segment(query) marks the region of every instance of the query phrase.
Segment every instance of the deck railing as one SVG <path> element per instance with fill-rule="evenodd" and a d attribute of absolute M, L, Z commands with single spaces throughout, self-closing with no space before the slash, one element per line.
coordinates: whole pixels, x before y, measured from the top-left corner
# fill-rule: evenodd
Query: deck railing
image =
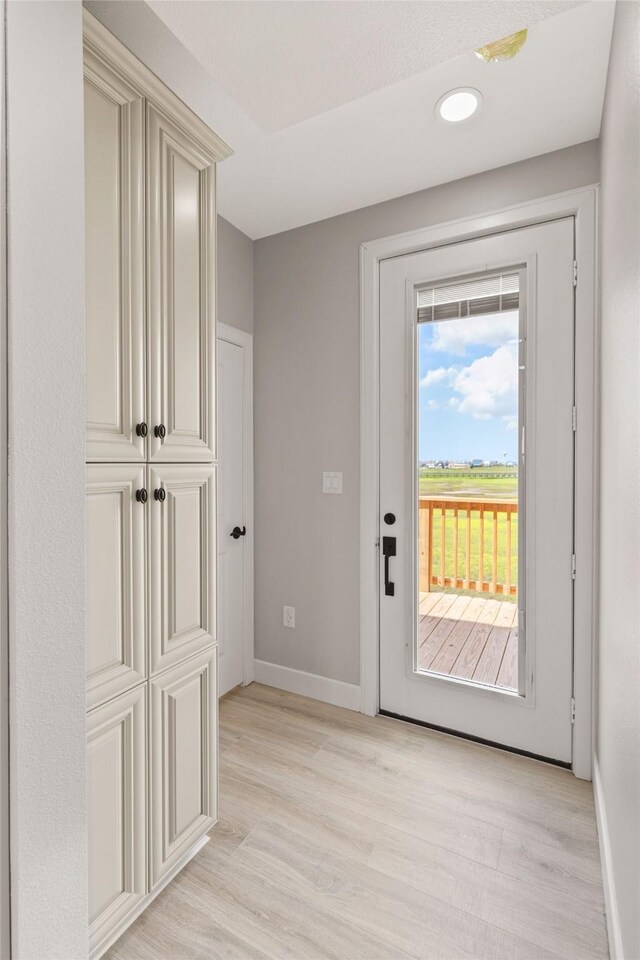
<path fill-rule="evenodd" d="M 427 593 L 434 587 L 451 587 L 486 593 L 517 595 L 517 561 L 518 505 L 516 501 L 455 498 L 451 497 L 444 499 L 437 496 L 419 496 L 419 590 Z"/>

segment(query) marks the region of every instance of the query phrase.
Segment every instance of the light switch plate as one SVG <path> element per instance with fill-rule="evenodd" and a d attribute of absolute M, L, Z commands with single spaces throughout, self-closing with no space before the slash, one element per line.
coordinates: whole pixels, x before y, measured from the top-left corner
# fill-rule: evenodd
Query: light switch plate
<path fill-rule="evenodd" d="M 342 494 L 342 472 L 337 472 L 323 472 L 322 479 L 322 492 L 326 494 Z"/>

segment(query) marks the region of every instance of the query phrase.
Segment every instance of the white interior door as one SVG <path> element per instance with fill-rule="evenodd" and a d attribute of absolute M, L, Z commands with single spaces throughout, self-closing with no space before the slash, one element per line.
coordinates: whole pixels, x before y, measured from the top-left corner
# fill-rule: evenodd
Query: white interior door
<path fill-rule="evenodd" d="M 249 670 L 252 656 L 251 497 L 251 414 L 250 391 L 250 335 L 224 327 L 217 344 L 218 436 L 219 463 L 218 468 L 218 626 L 219 648 L 219 694 L 223 695 L 236 686 L 250 681 Z"/>
<path fill-rule="evenodd" d="M 571 762 L 573 580 L 574 224 L 569 218 L 383 261 L 380 274 L 380 707 L 384 711 L 565 763 Z M 519 287 L 516 325 L 500 356 L 514 366 L 496 372 L 489 388 L 483 376 L 496 361 L 494 345 L 471 361 L 447 320 L 428 340 L 431 349 L 450 350 L 446 363 L 424 370 L 417 295 L 437 304 L 440 290 L 469 290 L 468 284 L 510 279 Z M 446 405 L 458 411 L 441 446 L 455 450 L 455 432 L 467 413 L 468 452 L 461 462 L 420 460 L 418 430 L 423 408 L 418 378 L 423 384 L 450 383 L 456 385 Z M 489 476 L 491 460 L 472 461 L 488 419 L 512 428 L 513 466 L 504 465 L 504 476 L 518 472 L 515 503 L 478 503 L 464 485 L 478 486 L 473 469 L 484 463 Z M 517 514 L 518 551 L 508 573 L 490 556 L 492 528 L 494 558 L 502 524 L 501 510 L 511 535 Z M 464 329 L 481 344 L 489 319 L 473 314 L 483 306 L 477 299 L 455 315 L 466 318 Z M 422 475 L 429 477 L 439 469 L 456 488 L 454 494 L 421 497 Z M 517 413 L 502 410 L 498 401 L 501 389 L 517 393 Z M 445 412 L 434 399 L 430 424 L 444 423 Z M 446 317 L 442 304 L 439 310 L 424 309 L 421 318 Z M 447 550 L 455 556 L 456 570 L 445 568 Z M 419 528 L 430 515 L 428 534 L 420 540 Z M 458 483 L 455 470 L 466 471 L 471 480 Z M 477 527 L 478 548 L 468 544 Z M 463 622 L 462 610 L 473 610 L 470 621 Z M 471 563 L 464 561 L 465 539 Z M 442 301 L 471 296 L 459 293 Z"/>

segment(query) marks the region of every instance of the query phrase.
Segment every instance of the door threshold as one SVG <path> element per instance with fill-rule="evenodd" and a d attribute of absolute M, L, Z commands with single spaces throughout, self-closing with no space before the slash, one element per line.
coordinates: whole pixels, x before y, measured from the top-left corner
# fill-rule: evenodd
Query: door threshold
<path fill-rule="evenodd" d="M 572 767 L 571 762 L 562 761 L 486 739 L 470 734 L 412 718 L 379 708 L 378 715 L 419 726 L 462 739 L 518 755 L 566 769 L 571 771 Z"/>

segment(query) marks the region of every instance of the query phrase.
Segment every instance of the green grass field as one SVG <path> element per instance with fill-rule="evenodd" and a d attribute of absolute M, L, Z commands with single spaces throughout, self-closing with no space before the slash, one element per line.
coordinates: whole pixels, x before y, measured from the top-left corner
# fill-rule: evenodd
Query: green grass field
<path fill-rule="evenodd" d="M 420 494 L 443 497 L 466 497 L 470 499 L 518 501 L 517 468 L 494 467 L 464 470 L 420 469 Z M 470 579 L 479 579 L 480 529 L 480 515 L 478 511 L 472 511 L 470 519 Z M 503 584 L 506 580 L 506 540 L 507 520 L 505 514 L 499 514 L 497 520 L 497 581 Z M 485 514 L 484 525 L 484 551 L 483 576 L 485 581 L 492 580 L 493 517 Z M 454 522 L 452 510 L 448 510 L 445 529 L 445 576 L 453 577 Z M 433 574 L 439 574 L 441 567 L 441 541 L 442 515 L 438 510 L 433 517 Z M 459 517 L 458 528 L 458 577 L 464 577 L 466 570 L 466 547 L 467 521 L 466 514 Z M 517 584 L 518 568 L 518 517 L 511 515 L 511 584 Z M 502 600 L 516 600 L 515 596 L 496 594 Z"/>
<path fill-rule="evenodd" d="M 503 499 L 518 500 L 518 472 L 516 467 L 485 467 L 470 469 L 437 469 L 419 468 L 419 491 L 421 495 L 468 497 L 472 499 Z"/>

